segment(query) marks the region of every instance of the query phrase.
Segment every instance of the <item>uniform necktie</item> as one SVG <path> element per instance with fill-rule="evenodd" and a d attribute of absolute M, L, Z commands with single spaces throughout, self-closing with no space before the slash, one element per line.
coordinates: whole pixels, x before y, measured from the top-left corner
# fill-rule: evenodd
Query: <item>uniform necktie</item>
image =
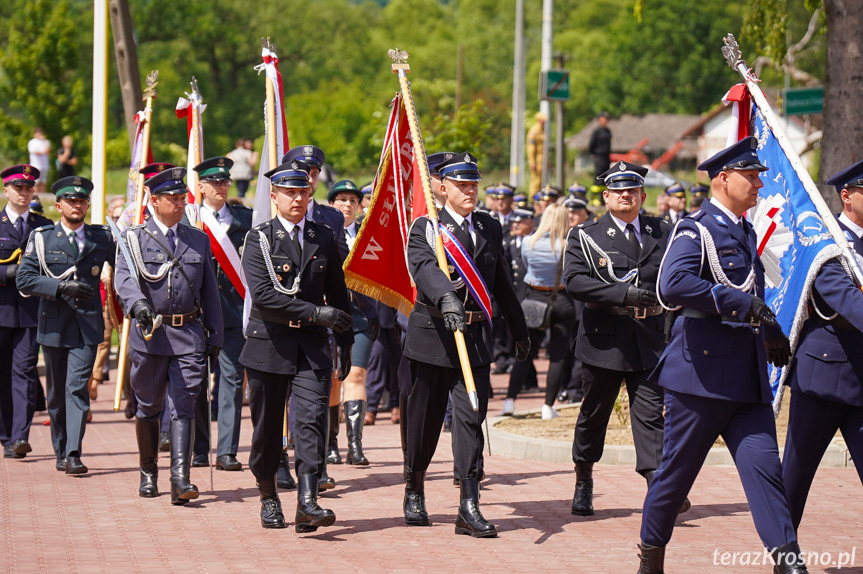
<path fill-rule="evenodd" d="M 17 220 L 15 222 L 14 226 L 19 233 L 22 232 L 23 228 L 23 218 L 19 216 Z"/>
<path fill-rule="evenodd" d="M 471 257 L 474 255 L 474 251 L 475 247 L 470 231 L 469 221 L 466 219 L 461 223 L 461 228 L 464 232 L 466 239 L 464 246 L 466 250 Z"/>
<path fill-rule="evenodd" d="M 169 246 L 173 254 L 175 252 L 176 248 L 175 233 L 173 229 L 168 229 L 166 236 L 168 240 Z"/>
<path fill-rule="evenodd" d="M 634 225 L 632 223 L 628 223 L 625 228 L 628 233 L 628 238 L 629 242 L 633 248 L 636 257 L 640 257 L 641 253 L 641 247 L 637 238 Z"/>
<path fill-rule="evenodd" d="M 296 253 L 301 256 L 302 250 L 301 245 L 299 239 L 300 228 L 297 224 L 290 234 L 291 240 L 296 250 Z"/>
<path fill-rule="evenodd" d="M 220 220 L 219 212 L 214 210 L 213 213 L 214 217 L 217 222 L 221 221 Z"/>
<path fill-rule="evenodd" d="M 71 245 L 73 252 L 76 257 L 79 255 L 79 250 L 78 245 L 76 239 L 76 232 L 74 231 L 70 231 L 69 233 L 69 237 Z"/>

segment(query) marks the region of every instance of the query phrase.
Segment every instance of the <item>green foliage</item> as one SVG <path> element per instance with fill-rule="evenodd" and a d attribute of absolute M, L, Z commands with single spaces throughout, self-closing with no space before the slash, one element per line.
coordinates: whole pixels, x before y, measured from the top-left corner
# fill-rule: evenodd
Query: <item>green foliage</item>
<path fill-rule="evenodd" d="M 8 32 L 0 58 L 0 103 L 0 149 L 9 162 L 29 162 L 27 144 L 35 127 L 42 127 L 46 136 L 52 142 L 52 150 L 57 150 L 64 135 L 70 134 L 75 139 L 77 156 L 86 158 L 88 137 L 86 117 L 82 115 L 88 103 L 88 95 L 78 69 L 80 36 L 67 0 L 18 0 L 13 3 L 15 19 L 6 19 Z"/>

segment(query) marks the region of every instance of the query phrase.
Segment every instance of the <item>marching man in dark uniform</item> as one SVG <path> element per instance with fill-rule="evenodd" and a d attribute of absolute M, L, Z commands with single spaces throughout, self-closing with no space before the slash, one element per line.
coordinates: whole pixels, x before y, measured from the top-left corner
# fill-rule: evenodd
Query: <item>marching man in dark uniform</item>
<path fill-rule="evenodd" d="M 73 176 L 60 179 L 51 188 L 57 199 L 56 206 L 61 216 L 59 224 L 40 227 L 32 233 L 16 279 L 21 294 L 40 296 L 37 342 L 41 345 L 46 368 L 47 390 L 47 403 L 58 470 L 65 470 L 66 474 L 83 474 L 88 470 L 81 460 L 86 417 L 89 411 L 89 392 L 87 384 L 95 361 L 97 346 L 104 338 L 104 326 L 99 291 L 100 277 L 105 261 L 114 264 L 115 247 L 105 226 L 84 224 L 93 183 L 84 177 Z"/>
<path fill-rule="evenodd" d="M 4 458 L 24 458 L 32 449 L 28 441 L 35 404 L 38 381 L 37 366 L 38 349 L 37 332 L 39 299 L 21 297 L 16 285 L 16 276 L 31 230 L 52 223 L 49 219 L 29 211 L 39 173 L 32 165 L 17 165 L 0 172 L 7 204 L 0 217 L 0 362 L 3 366 L 0 375 L 0 441 L 4 446 Z"/>
<path fill-rule="evenodd" d="M 783 460 L 783 482 L 794 528 L 799 527 L 812 481 L 825 451 L 837 430 L 841 432 L 863 483 L 863 356 L 863 295 L 837 258 L 826 263 L 815 278 L 811 303 L 813 310 L 801 333 L 801 340 L 790 367 L 788 384 L 792 390 L 787 435 Z M 829 179 L 827 183 L 835 187 L 841 198 L 843 211 L 836 219 L 860 260 L 863 249 L 863 162 L 858 162 Z"/>
<path fill-rule="evenodd" d="M 668 210 L 663 212 L 659 213 L 659 217 L 663 219 L 673 226 L 681 219 L 687 215 L 686 206 L 686 189 L 678 182 L 676 182 L 665 189 L 664 193 L 667 197 L 668 206 Z"/>
<path fill-rule="evenodd" d="M 281 438 L 286 396 L 292 394 L 295 405 L 294 429 L 296 470 L 298 475 L 298 500 L 295 531 L 310 532 L 335 523 L 334 513 L 317 505 L 318 474 L 323 466 L 327 441 L 327 419 L 333 362 L 326 329 L 332 328 L 339 351 L 339 379 L 344 380 L 350 370 L 353 340 L 349 300 L 342 269 L 342 261 L 332 229 L 305 218 L 309 197 L 309 166 L 297 159 L 264 174 L 271 180 L 271 197 L 278 210 L 275 218 L 252 229 L 245 240 L 243 266 L 252 300 L 252 307 L 246 334 L 248 338 L 240 358 L 247 370 L 253 429 L 249 466 L 257 480 L 261 502 L 261 523 L 264 528 L 285 528 L 285 523 L 276 489 L 276 476 L 282 453 Z"/>
<path fill-rule="evenodd" d="M 205 233 L 181 223 L 186 201 L 185 167 L 173 167 L 160 172 L 144 182 L 150 189 L 150 210 L 153 216 L 144 224 L 128 228 L 122 234 L 133 260 L 119 256 L 115 284 L 126 312 L 133 317 L 129 334 L 130 381 L 137 400 L 136 427 L 140 466 L 139 497 L 158 497 L 157 474 L 157 453 L 161 415 L 166 395 L 171 418 L 171 504 L 180 505 L 199 497 L 198 489 L 190 480 L 195 401 L 206 378 L 207 361 L 212 368 L 222 346 L 223 324 L 219 292 L 213 268 L 210 241 Z"/>
<path fill-rule="evenodd" d="M 648 381 L 648 376 L 657 363 L 664 347 L 664 313 L 656 298 L 656 278 L 671 230 L 668 224 L 657 218 L 638 214 L 646 196 L 643 187 L 647 168 L 621 161 L 615 164 L 599 178 L 607 188 L 602 194 L 609 211 L 602 218 L 584 223 L 570 231 L 563 275 L 567 289 L 574 299 L 585 302 L 576 338 L 575 358 L 583 362 L 583 401 L 576 425 L 572 451 L 576 474 L 576 485 L 571 513 L 583 516 L 593 515 L 593 466 L 602 456 L 608 422 L 623 381 L 627 387 L 636 457 L 636 470 L 649 484 L 662 455 L 663 411 L 663 391 L 657 385 Z"/>
<path fill-rule="evenodd" d="M 482 474 L 483 422 L 486 416 L 492 356 L 491 326 L 486 312 L 468 291 L 463 280 L 454 275 L 453 280 L 441 271 L 429 239 L 431 220 L 422 216 L 412 225 L 408 246 L 408 262 L 418 290 L 414 312 L 410 315 L 403 353 L 409 359 L 413 387 L 407 402 L 408 417 L 404 514 L 407 525 L 430 525 L 425 507 L 424 478 L 438 442 L 450 390 L 453 403 L 453 447 L 455 475 L 459 480 L 461 495 L 455 533 L 481 537 L 497 536 L 496 528 L 484 519 L 479 509 L 479 480 Z M 491 301 L 497 301 L 515 340 L 517 359 L 525 360 L 530 344 L 523 314 L 513 288 L 507 262 L 501 257 L 502 233 L 500 223 L 491 216 L 474 212 L 480 175 L 475 157 L 461 152 L 438 166 L 441 193 L 446 197 L 446 204 L 440 212 L 440 224 L 456 238 L 483 279 L 472 286 L 487 291 Z M 469 402 L 453 335 L 454 330 L 463 331 L 477 390 L 479 410 L 474 412 Z"/>
<path fill-rule="evenodd" d="M 789 360 L 788 339 L 783 335 L 770 308 L 764 302 L 764 269 L 758 255 L 755 229 L 741 216 L 757 202 L 761 171 L 767 170 L 757 158 L 757 139 L 750 136 L 716 154 L 698 167 L 711 177 L 712 198 L 704 203 L 701 210 L 683 219 L 674 230 L 658 280 L 658 296 L 661 302 L 679 313 L 674 322 L 669 343 L 650 379 L 665 388 L 665 430 L 662 462 L 649 487 L 643 507 L 640 574 L 662 573 L 665 551 L 680 508 L 716 438 L 722 436 L 735 461 L 759 537 L 777 562 L 774 573 L 805 573 L 783 488 L 766 362 L 783 367 Z"/>
<path fill-rule="evenodd" d="M 243 467 L 236 457 L 238 451 L 243 394 L 244 369 L 238 358 L 246 341 L 243 335 L 243 299 L 214 256 L 213 261 L 221 304 L 224 330 L 222 351 L 219 355 L 220 379 L 218 385 L 218 442 L 215 468 L 219 470 L 238 471 Z M 225 157 L 214 157 L 201 162 L 193 169 L 198 173 L 202 202 L 201 210 L 209 212 L 228 237 L 235 250 L 239 251 L 247 233 L 251 228 L 252 210 L 242 205 L 230 205 L 225 201 L 231 184 L 230 171 L 233 161 Z M 204 445 L 208 444 L 207 437 L 210 430 L 206 392 L 201 392 L 197 401 L 196 424 L 196 443 L 200 433 Z"/>

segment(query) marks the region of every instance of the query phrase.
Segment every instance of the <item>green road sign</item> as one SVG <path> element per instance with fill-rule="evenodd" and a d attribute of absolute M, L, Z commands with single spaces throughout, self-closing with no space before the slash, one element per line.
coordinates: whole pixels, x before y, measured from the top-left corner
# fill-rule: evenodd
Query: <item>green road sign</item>
<path fill-rule="evenodd" d="M 809 88 L 789 89 L 783 90 L 783 104 L 785 115 L 798 115 L 822 113 L 823 109 L 824 90 L 822 86 L 814 88 Z"/>
<path fill-rule="evenodd" d="M 570 99 L 570 81 L 569 70 L 556 69 L 552 70 L 540 71 L 539 86 L 539 98 L 542 100 L 566 100 Z"/>

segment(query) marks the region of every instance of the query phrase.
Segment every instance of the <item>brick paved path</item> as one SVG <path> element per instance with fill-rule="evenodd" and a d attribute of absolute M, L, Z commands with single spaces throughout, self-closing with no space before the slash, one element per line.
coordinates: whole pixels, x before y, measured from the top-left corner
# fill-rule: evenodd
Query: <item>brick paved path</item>
<path fill-rule="evenodd" d="M 574 480 L 571 466 L 523 461 L 493 456 L 486 457 L 487 480 L 481 495 L 484 515 L 499 528 L 499 539 L 475 540 L 452 533 L 459 493 L 451 484 L 452 460 L 448 434 L 444 434 L 427 482 L 428 507 L 433 524 L 431 528 L 405 528 L 401 514 L 402 486 L 398 428 L 382 413 L 377 424 L 364 430 L 365 453 L 372 462 L 370 467 L 331 466 L 338 487 L 322 497 L 322 503 L 337 514 L 337 524 L 306 536 L 293 532 L 294 492 L 280 494 L 290 528 L 270 532 L 259 528 L 259 506 L 253 477 L 246 467 L 252 425 L 245 411 L 239 458 L 244 464 L 243 472 L 215 472 L 215 492 L 209 492 L 209 469 L 192 469 L 192 479 L 202 491 L 201 499 L 181 508 L 169 505 L 167 455 L 161 452 L 160 498 L 137 498 L 137 458 L 133 424 L 109 409 L 114 385 L 103 385 L 84 442 L 90 474 L 74 478 L 54 470 L 48 427 L 40 425 L 47 415 L 38 414 L 30 439 L 35 451 L 24 460 L 0 459 L 0 572 L 501 572 L 635 573 L 636 551 L 645 483 L 630 467 L 596 467 L 596 517 L 573 517 L 569 511 Z M 714 552 L 761 552 L 740 483 L 733 468 L 704 468 L 690 496 L 694 508 L 679 521 L 666 559 L 668 573 L 733 572 L 771 572 L 771 567 L 725 567 L 714 563 Z M 863 490 L 853 469 L 821 469 L 816 479 L 800 534 L 803 549 L 835 553 L 856 551 L 856 568 L 810 568 L 812 572 L 863 572 Z M 506 382 L 503 376 L 493 378 L 499 395 L 490 404 L 490 412 L 499 412 Z M 518 409 L 536 408 L 541 402 L 539 393 L 518 401 Z M 340 436 L 344 456 L 344 429 Z"/>

